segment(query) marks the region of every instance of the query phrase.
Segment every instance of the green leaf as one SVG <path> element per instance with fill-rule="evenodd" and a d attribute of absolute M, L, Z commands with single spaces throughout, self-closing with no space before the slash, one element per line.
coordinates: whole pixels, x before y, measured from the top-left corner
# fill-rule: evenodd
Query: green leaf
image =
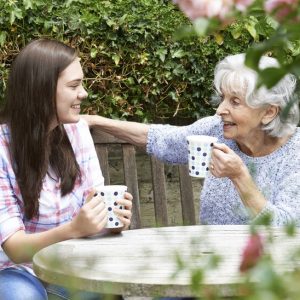
<path fill-rule="evenodd" d="M 33 8 L 33 4 L 31 0 L 23 0 L 23 3 L 25 7 L 25 11 L 26 10 L 30 9 L 28 8 L 32 9 Z"/>
<path fill-rule="evenodd" d="M 159 56 L 160 59 L 163 63 L 165 60 L 165 58 L 168 52 L 167 49 L 163 48 L 160 48 L 154 53 Z"/>
<path fill-rule="evenodd" d="M 253 23 L 248 23 L 244 25 L 246 26 L 245 27 L 250 34 L 253 38 L 255 40 L 257 40 L 258 36 L 256 31 L 255 26 Z"/>
<path fill-rule="evenodd" d="M 252 69 L 257 70 L 259 69 L 259 62 L 262 55 L 266 52 L 267 48 L 264 44 L 258 44 L 254 46 L 253 46 L 247 50 L 246 55 L 245 61 L 245 65 Z"/>
<path fill-rule="evenodd" d="M 16 18 L 19 19 L 23 18 L 22 17 L 22 13 L 21 9 L 20 9 L 16 7 L 14 7 L 14 8 L 10 10 L 10 24 L 12 25 L 15 21 Z"/>
<path fill-rule="evenodd" d="M 234 39 L 238 39 L 241 35 L 242 33 L 241 28 L 237 27 L 235 28 L 234 28 L 230 31 L 232 36 L 233 36 Z"/>
<path fill-rule="evenodd" d="M 175 52 L 170 52 L 172 53 L 171 56 L 173 58 L 179 58 L 183 57 L 187 55 L 187 52 L 183 51 L 185 50 L 179 49 L 177 50 L 173 51 Z"/>
<path fill-rule="evenodd" d="M 97 48 L 92 48 L 90 52 L 90 54 L 91 58 L 95 58 L 97 56 L 98 50 Z"/>
<path fill-rule="evenodd" d="M 106 22 L 109 27 L 111 27 L 117 24 L 116 23 L 115 21 L 111 19 L 107 19 Z"/>
<path fill-rule="evenodd" d="M 264 85 L 268 88 L 270 88 L 277 84 L 284 76 L 286 73 L 286 71 L 284 67 L 277 68 L 273 67 L 271 68 L 267 68 L 259 71 L 258 87 L 259 86 Z"/>
<path fill-rule="evenodd" d="M 0 46 L 2 46 L 3 47 L 5 43 L 7 35 L 7 33 L 2 31 L 0 33 Z"/>
<path fill-rule="evenodd" d="M 205 18 L 198 18 L 193 22 L 194 28 L 196 32 L 199 36 L 203 36 L 207 33 L 209 26 L 209 20 Z"/>
<path fill-rule="evenodd" d="M 115 64 L 115 65 L 119 65 L 120 59 L 121 58 L 118 54 L 114 54 L 113 56 L 112 54 L 112 58 Z"/>

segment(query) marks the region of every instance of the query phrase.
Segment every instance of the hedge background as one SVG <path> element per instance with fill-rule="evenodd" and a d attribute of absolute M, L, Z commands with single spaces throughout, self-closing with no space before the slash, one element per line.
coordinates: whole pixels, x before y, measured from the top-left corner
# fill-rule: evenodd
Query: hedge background
<path fill-rule="evenodd" d="M 31 40 L 40 37 L 52 37 L 71 45 L 79 50 L 86 79 L 85 84 L 89 93 L 89 97 L 82 106 L 83 112 L 95 113 L 114 118 L 122 118 L 146 122 L 167 122 L 175 124 L 183 124 L 205 115 L 213 113 L 213 109 L 209 103 L 212 92 L 212 77 L 215 64 L 226 55 L 245 51 L 254 42 L 263 39 L 273 30 L 271 25 L 258 15 L 236 23 L 227 29 L 213 36 L 199 38 L 194 35 L 181 39 L 176 39 L 176 33 L 186 30 L 190 23 L 171 1 L 157 0 L 116 0 L 112 1 L 96 0 L 70 0 L 66 1 L 56 0 L 0 0 L 0 98 L 3 103 L 8 72 L 11 62 L 20 49 Z"/>

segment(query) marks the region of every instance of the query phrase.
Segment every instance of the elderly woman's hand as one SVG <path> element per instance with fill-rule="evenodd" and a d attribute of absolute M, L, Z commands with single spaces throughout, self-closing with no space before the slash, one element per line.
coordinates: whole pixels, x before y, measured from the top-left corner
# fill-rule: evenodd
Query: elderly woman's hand
<path fill-rule="evenodd" d="M 236 179 L 244 174 L 245 170 L 247 173 L 247 168 L 240 157 L 232 150 L 224 144 L 214 143 L 214 147 L 213 147 L 210 165 L 210 170 L 212 174 L 216 177 L 227 177 L 231 179 L 231 180 Z"/>

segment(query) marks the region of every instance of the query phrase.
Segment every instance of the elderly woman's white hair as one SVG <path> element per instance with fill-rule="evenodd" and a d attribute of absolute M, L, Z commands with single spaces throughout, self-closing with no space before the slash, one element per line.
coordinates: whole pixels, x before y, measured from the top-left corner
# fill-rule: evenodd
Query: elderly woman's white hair
<path fill-rule="evenodd" d="M 228 56 L 217 64 L 214 75 L 214 84 L 218 97 L 224 93 L 227 93 L 237 95 L 245 99 L 247 105 L 254 108 L 262 107 L 268 105 L 274 105 L 279 107 L 281 113 L 287 105 L 293 101 L 294 93 L 296 85 L 296 78 L 292 74 L 288 74 L 273 87 L 270 89 L 263 87 L 256 89 L 257 79 L 257 73 L 253 70 L 245 66 L 245 54 L 237 54 Z M 270 136 L 281 137 L 294 133 L 299 121 L 299 108 L 298 103 L 294 101 L 289 110 L 287 115 L 283 119 L 280 113 L 268 124 L 262 126 L 262 130 L 266 130 Z M 260 69 L 264 69 L 270 67 L 277 67 L 278 63 L 276 59 L 262 55 L 259 65 Z"/>

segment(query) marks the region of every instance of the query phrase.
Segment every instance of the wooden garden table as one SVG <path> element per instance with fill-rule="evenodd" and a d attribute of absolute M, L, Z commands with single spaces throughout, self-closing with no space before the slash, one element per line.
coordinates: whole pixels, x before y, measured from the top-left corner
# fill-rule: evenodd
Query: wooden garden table
<path fill-rule="evenodd" d="M 226 225 L 210 226 L 199 225 L 197 226 L 185 226 L 153 228 L 130 230 L 117 235 L 99 236 L 91 238 L 77 239 L 61 242 L 45 248 L 38 252 L 33 258 L 34 270 L 39 278 L 46 282 L 97 292 L 130 296 L 196 296 L 195 292 L 190 289 L 191 275 L 190 270 L 200 266 L 204 266 L 214 254 L 221 258 L 220 265 L 215 269 L 207 270 L 202 285 L 205 289 L 216 289 L 225 297 L 237 296 L 241 291 L 238 287 L 244 279 L 239 270 L 241 255 L 249 235 L 249 226 Z M 288 258 L 290 251 L 300 246 L 300 234 L 292 238 L 287 237 L 282 228 L 272 228 L 274 242 L 269 250 L 274 259 L 276 268 L 282 271 L 288 271 L 295 267 Z M 179 271 L 178 264 L 179 260 L 186 267 Z"/>

